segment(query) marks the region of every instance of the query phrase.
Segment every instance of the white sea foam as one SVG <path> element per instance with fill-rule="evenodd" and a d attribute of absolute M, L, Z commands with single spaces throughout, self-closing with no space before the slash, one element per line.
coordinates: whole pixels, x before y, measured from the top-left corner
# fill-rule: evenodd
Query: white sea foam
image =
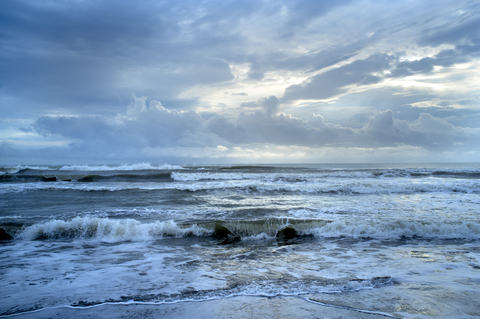
<path fill-rule="evenodd" d="M 324 221 L 320 220 L 302 221 L 291 221 L 286 220 L 272 220 L 245 222 L 225 222 L 221 224 L 226 227 L 234 234 L 245 240 L 264 240 L 274 238 L 277 232 L 287 226 L 292 227 L 301 235 L 312 235 L 316 237 L 333 238 L 345 237 L 356 238 L 367 238 L 387 240 L 395 240 L 405 238 L 442 239 L 459 239 L 476 240 L 480 239 L 480 222 L 446 222 L 405 221 L 401 220 L 368 222 Z M 206 236 L 213 235 L 213 224 L 208 227 L 195 224 L 182 226 L 172 220 L 143 223 L 133 219 L 115 219 L 92 217 L 77 217 L 70 220 L 52 220 L 47 222 L 35 224 L 24 229 L 15 237 L 27 240 L 46 239 L 68 239 L 72 238 L 91 239 L 107 242 L 136 241 L 152 240 L 164 237 Z"/>
<path fill-rule="evenodd" d="M 327 178 L 369 178 L 376 177 L 374 174 L 366 172 L 352 172 L 334 171 L 323 173 L 270 173 L 256 173 L 236 172 L 214 171 L 200 172 L 197 171 L 193 172 L 172 172 L 172 179 L 179 181 L 190 181 L 213 180 L 261 180 L 270 181 L 281 180 L 293 182 L 320 180 Z"/>
<path fill-rule="evenodd" d="M 305 235 L 313 235 L 317 237 L 341 237 L 364 238 L 369 238 L 389 240 L 394 240 L 404 238 L 444 239 L 464 239 L 473 240 L 480 239 L 480 223 L 474 222 L 423 222 L 395 220 L 397 221 L 381 222 L 347 223 L 344 221 L 335 221 L 324 226 L 301 231 Z"/>
<path fill-rule="evenodd" d="M 172 172 L 171 178 L 176 181 L 189 181 L 212 180 L 239 180 L 243 179 L 250 178 L 252 174 L 248 174 L 236 173 L 233 174 L 217 172 L 198 172 L 192 173 Z"/>
<path fill-rule="evenodd" d="M 212 231 L 199 227 L 195 224 L 188 227 L 182 227 L 173 221 L 158 221 L 151 223 L 142 223 L 133 219 L 115 219 L 103 218 L 77 217 L 67 221 L 59 220 L 52 220 L 48 222 L 36 224 L 25 228 L 19 235 L 20 238 L 29 240 L 44 239 L 80 238 L 85 239 L 94 239 L 106 242 L 137 241 L 142 241 L 156 239 L 168 236 L 181 237 L 192 235 L 199 236 L 211 234 Z"/>
<path fill-rule="evenodd" d="M 242 295 L 259 295 L 263 296 L 294 295 L 309 293 L 338 293 L 371 289 L 392 282 L 392 277 L 378 277 L 376 278 L 361 280 L 317 280 L 307 281 L 301 280 L 289 282 L 288 286 L 281 286 L 278 282 L 274 281 L 255 282 L 241 288 L 242 290 Z"/>
<path fill-rule="evenodd" d="M 1 170 L 0 175 L 9 174 L 15 174 L 21 171 L 26 169 L 35 170 L 54 170 L 58 169 L 58 167 L 50 166 L 36 166 L 22 165 L 18 165 L 14 167 L 2 167 Z"/>
<path fill-rule="evenodd" d="M 174 180 L 185 180 L 192 181 L 206 179 L 233 179 L 262 179 L 273 180 L 277 179 L 300 180 L 306 180 L 332 178 L 369 179 L 408 178 L 422 176 L 422 177 L 449 175 L 465 175 L 480 174 L 480 168 L 454 168 L 442 169 L 438 168 L 434 169 L 373 169 L 359 170 L 337 169 L 314 171 L 288 172 L 254 172 L 247 170 L 210 170 L 203 173 L 204 167 L 195 171 L 185 172 L 178 172 L 175 176 Z"/>

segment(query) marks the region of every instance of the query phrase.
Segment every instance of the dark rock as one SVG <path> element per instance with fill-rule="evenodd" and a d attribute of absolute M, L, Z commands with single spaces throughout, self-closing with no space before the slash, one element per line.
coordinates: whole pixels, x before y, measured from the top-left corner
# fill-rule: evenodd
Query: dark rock
<path fill-rule="evenodd" d="M 216 223 L 215 226 L 213 236 L 218 239 L 224 239 L 230 237 L 228 236 L 233 236 L 233 233 L 227 228 L 219 223 Z"/>
<path fill-rule="evenodd" d="M 276 237 L 282 239 L 292 239 L 299 236 L 296 230 L 292 227 L 287 227 L 283 229 L 282 229 L 277 232 Z"/>
<path fill-rule="evenodd" d="M 215 225 L 213 236 L 217 239 L 221 239 L 222 240 L 221 244 L 229 244 L 237 242 L 241 240 L 241 237 L 233 234 L 229 229 L 217 222 Z"/>
<path fill-rule="evenodd" d="M 14 238 L 9 234 L 2 228 L 0 228 L 0 240 L 11 240 Z"/>
<path fill-rule="evenodd" d="M 236 243 L 241 241 L 241 237 L 240 236 L 230 235 L 228 237 L 223 240 L 220 244 L 222 244 L 223 245 Z"/>

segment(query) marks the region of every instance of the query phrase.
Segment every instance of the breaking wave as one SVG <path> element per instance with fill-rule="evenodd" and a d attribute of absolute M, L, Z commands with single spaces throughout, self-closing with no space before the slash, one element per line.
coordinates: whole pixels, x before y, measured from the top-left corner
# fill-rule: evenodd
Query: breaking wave
<path fill-rule="evenodd" d="M 206 221 L 193 224 L 178 224 L 172 220 L 143 223 L 133 219 L 117 219 L 86 217 L 77 217 L 70 220 L 54 220 L 25 227 L 14 238 L 28 240 L 65 239 L 92 239 L 107 242 L 138 241 L 154 240 L 166 237 L 213 236 L 219 239 L 239 240 L 292 239 L 297 237 L 308 236 L 328 238 L 345 238 L 395 240 L 413 238 L 449 240 L 447 239 L 457 239 L 476 240 L 480 239 L 480 223 L 474 222 L 420 222 L 396 220 L 390 221 L 363 222 L 355 224 L 338 221 L 306 219 L 272 218 L 255 220 L 231 221 Z"/>
<path fill-rule="evenodd" d="M 94 172 L 104 171 L 108 172 L 113 171 L 131 171 L 154 170 L 184 170 L 185 168 L 179 165 L 164 164 L 162 165 L 153 165 L 149 163 L 143 162 L 145 163 L 130 164 L 118 165 L 75 165 L 53 166 L 42 166 L 20 165 L 8 167 L 0 167 L 0 175 L 12 174 L 16 174 L 25 171 L 71 171 Z"/>
<path fill-rule="evenodd" d="M 117 166 L 109 166 L 101 165 L 103 166 L 87 165 L 81 165 L 63 166 L 58 169 L 64 171 L 127 171 L 150 170 L 181 170 L 186 169 L 179 165 L 172 165 L 168 164 L 160 165 L 152 165 L 149 163 L 138 163 L 134 164 L 129 165 L 129 164 Z"/>
<path fill-rule="evenodd" d="M 312 229 L 309 234 L 319 237 L 333 238 L 338 237 L 367 238 L 389 240 L 394 240 L 408 238 L 439 239 L 462 239 L 475 240 L 480 239 L 480 223 L 474 222 L 462 222 L 448 223 L 440 221 L 433 222 L 393 220 L 388 222 L 376 222 L 357 224 L 348 224 L 342 221 L 336 221 L 325 225 L 324 227 Z"/>
<path fill-rule="evenodd" d="M 199 227 L 195 224 L 183 227 L 172 221 L 159 221 L 151 223 L 142 223 L 133 219 L 117 219 L 101 218 L 77 217 L 69 221 L 53 220 L 43 223 L 35 224 L 22 230 L 18 237 L 24 239 L 31 240 L 54 239 L 97 239 L 106 242 L 137 241 L 142 241 L 168 237 L 202 236 L 212 234 L 209 230 Z"/>
<path fill-rule="evenodd" d="M 0 170 L 0 175 L 13 174 L 19 173 L 19 172 L 27 170 L 56 170 L 60 167 L 48 166 L 27 166 L 17 165 L 19 166 L 11 167 L 1 167 Z"/>

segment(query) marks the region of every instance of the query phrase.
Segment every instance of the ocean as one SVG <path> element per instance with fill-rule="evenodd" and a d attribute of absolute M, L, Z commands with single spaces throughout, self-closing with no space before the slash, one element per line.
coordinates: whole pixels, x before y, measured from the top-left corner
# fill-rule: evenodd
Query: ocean
<path fill-rule="evenodd" d="M 196 166 L 140 163 L 124 165 L 0 166 L 0 227 L 13 238 L 0 241 L 0 317 L 37 318 L 63 317 L 80 318 L 148 317 L 155 318 L 272 318 L 276 316 L 291 318 L 460 318 L 480 317 L 480 163 L 412 164 L 313 164 Z"/>

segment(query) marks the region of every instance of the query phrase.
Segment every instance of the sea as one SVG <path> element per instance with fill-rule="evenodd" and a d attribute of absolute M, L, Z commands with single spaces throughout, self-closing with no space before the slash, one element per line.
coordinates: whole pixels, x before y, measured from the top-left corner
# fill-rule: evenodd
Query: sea
<path fill-rule="evenodd" d="M 0 226 L 11 239 L 0 240 L 0 318 L 101 317 L 176 317 L 233 318 L 243 316 L 250 318 L 268 318 L 294 311 L 289 317 L 322 318 L 326 317 L 347 318 L 480 318 L 480 163 L 216 165 L 181 165 L 139 163 L 122 165 L 0 166 Z"/>

